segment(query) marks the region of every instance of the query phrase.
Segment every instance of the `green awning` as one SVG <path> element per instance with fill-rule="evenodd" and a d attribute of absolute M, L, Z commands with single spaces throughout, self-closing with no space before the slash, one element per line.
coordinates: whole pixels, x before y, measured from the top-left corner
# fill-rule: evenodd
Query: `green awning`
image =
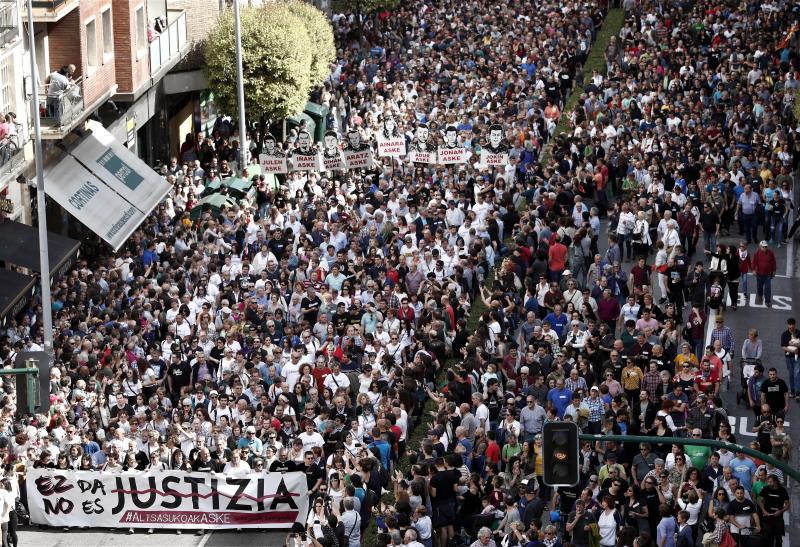
<path fill-rule="evenodd" d="M 221 188 L 223 183 L 219 178 L 215 178 L 205 184 L 203 194 L 206 195 L 212 194 Z"/>
<path fill-rule="evenodd" d="M 241 199 L 248 196 L 253 189 L 253 182 L 249 180 L 233 177 L 226 180 L 225 183 L 231 195 L 237 199 Z"/>
<path fill-rule="evenodd" d="M 223 206 L 231 207 L 235 207 L 235 201 L 232 197 L 218 193 L 214 193 L 203 198 L 194 206 L 190 212 L 190 218 L 194 221 L 198 220 L 201 216 L 203 211 L 207 209 L 215 216 L 219 215 Z"/>
<path fill-rule="evenodd" d="M 313 117 L 318 117 L 324 119 L 327 115 L 329 110 L 326 106 L 311 102 L 307 102 L 303 111 Z"/>

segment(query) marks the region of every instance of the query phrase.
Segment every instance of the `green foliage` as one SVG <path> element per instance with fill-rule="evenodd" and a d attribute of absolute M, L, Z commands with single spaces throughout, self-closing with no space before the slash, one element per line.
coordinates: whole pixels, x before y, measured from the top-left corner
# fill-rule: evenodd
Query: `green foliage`
<path fill-rule="evenodd" d="M 305 22 L 284 4 L 276 2 L 263 9 L 247 7 L 240 10 L 245 106 L 249 117 L 275 119 L 285 118 L 301 112 L 306 104 L 313 81 L 311 71 L 315 46 L 311 41 Z M 237 112 L 237 79 L 234 18 L 232 10 L 228 10 L 220 18 L 207 39 L 205 55 L 206 64 L 205 69 L 209 84 L 222 111 Z"/>
<path fill-rule="evenodd" d="M 303 20 L 312 46 L 312 59 L 310 73 L 312 85 L 319 85 L 331 74 L 330 66 L 336 59 L 336 49 L 332 27 L 326 15 L 314 6 L 302 0 L 288 0 L 285 4 L 289 11 Z"/>

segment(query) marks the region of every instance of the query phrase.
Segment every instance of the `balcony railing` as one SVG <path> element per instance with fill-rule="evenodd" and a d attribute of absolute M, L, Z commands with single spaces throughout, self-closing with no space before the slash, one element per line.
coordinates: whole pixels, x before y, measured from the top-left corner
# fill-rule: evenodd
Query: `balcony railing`
<path fill-rule="evenodd" d="M 0 47 L 15 41 L 19 38 L 18 16 L 17 5 L 17 0 L 0 0 Z"/>
<path fill-rule="evenodd" d="M 0 181 L 4 180 L 8 175 L 18 172 L 20 167 L 25 163 L 24 147 L 28 140 L 28 134 L 23 132 L 22 124 L 13 123 L 13 132 L 0 141 Z"/>
<path fill-rule="evenodd" d="M 155 75 L 163 66 L 179 57 L 187 42 L 186 11 L 181 11 L 173 21 L 169 23 L 167 29 L 159 35 L 149 44 L 150 70 L 151 76 Z"/>
<path fill-rule="evenodd" d="M 33 0 L 32 4 L 33 8 L 37 8 L 53 10 L 70 1 L 71 0 Z"/>
<path fill-rule="evenodd" d="M 39 106 L 42 126 L 50 127 L 63 127 L 67 126 L 80 117 L 84 110 L 83 77 L 74 81 L 68 88 L 57 91 L 54 84 L 45 84 L 40 92 L 40 102 Z"/>

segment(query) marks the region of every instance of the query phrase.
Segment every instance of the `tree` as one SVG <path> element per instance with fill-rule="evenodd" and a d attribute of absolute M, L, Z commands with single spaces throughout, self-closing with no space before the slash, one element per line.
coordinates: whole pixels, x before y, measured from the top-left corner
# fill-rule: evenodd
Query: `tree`
<path fill-rule="evenodd" d="M 313 47 L 312 52 L 311 76 L 312 85 L 320 85 L 331 73 L 331 65 L 336 59 L 336 49 L 332 27 L 326 15 L 314 6 L 302 0 L 287 0 L 286 5 L 289 10 L 303 20 L 311 43 Z"/>
<path fill-rule="evenodd" d="M 269 3 L 267 8 L 244 7 L 240 11 L 245 106 L 249 117 L 256 119 L 278 119 L 293 116 L 302 111 L 307 101 L 313 82 L 311 73 L 315 46 L 311 41 L 305 21 L 282 3 Z M 233 113 L 237 111 L 237 80 L 234 20 L 232 10 L 228 10 L 219 18 L 216 26 L 208 36 L 205 51 L 205 69 L 209 84 L 222 111 Z"/>

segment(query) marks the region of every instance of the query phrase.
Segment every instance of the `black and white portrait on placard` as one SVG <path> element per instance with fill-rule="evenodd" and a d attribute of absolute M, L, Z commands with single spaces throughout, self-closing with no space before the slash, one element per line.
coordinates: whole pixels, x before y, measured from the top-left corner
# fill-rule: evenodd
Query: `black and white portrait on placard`
<path fill-rule="evenodd" d="M 400 132 L 394 117 L 390 114 L 386 114 L 383 120 L 382 127 L 377 136 L 377 143 L 378 155 L 382 157 L 400 157 L 406 155 L 406 143 L 405 138 Z"/>
<path fill-rule="evenodd" d="M 275 139 L 272 135 L 266 135 L 263 141 L 263 149 L 262 154 L 270 158 L 285 158 L 284 152 L 278 148 L 277 143 Z"/>
<path fill-rule="evenodd" d="M 259 156 L 259 163 L 262 167 L 262 171 L 266 173 L 280 174 L 287 173 L 287 161 L 286 154 L 278 148 L 276 140 L 272 135 L 269 134 L 264 137 L 262 153 Z"/>
<path fill-rule="evenodd" d="M 323 139 L 323 157 L 330 158 L 338 157 L 340 155 L 339 140 L 338 134 L 332 130 L 327 130 Z"/>
<path fill-rule="evenodd" d="M 322 158 L 324 169 L 328 171 L 340 169 L 345 169 L 345 162 L 340 147 L 339 135 L 334 130 L 327 130 L 323 138 Z"/>
<path fill-rule="evenodd" d="M 383 122 L 380 137 L 387 140 L 401 138 L 401 135 L 394 117 L 390 114 L 384 115 Z"/>
<path fill-rule="evenodd" d="M 372 167 L 372 150 L 370 144 L 362 139 L 360 131 L 355 126 L 348 130 L 343 152 L 344 156 L 344 161 L 347 169 L 368 169 Z"/>
<path fill-rule="evenodd" d="M 446 165 L 451 164 L 462 164 L 466 162 L 468 154 L 466 148 L 459 143 L 457 127 L 453 125 L 449 125 L 445 128 L 442 146 L 438 147 L 437 156 L 437 163 Z"/>
<path fill-rule="evenodd" d="M 489 128 L 488 141 L 481 151 L 481 162 L 486 165 L 497 166 L 507 165 L 509 160 L 509 149 L 504 137 L 504 132 L 503 127 L 499 124 L 492 124 Z"/>
<path fill-rule="evenodd" d="M 321 170 L 321 160 L 319 152 L 314 146 L 310 133 L 306 129 L 301 129 L 298 133 L 296 142 L 297 146 L 291 155 L 292 169 L 296 171 L 306 171 Z"/>
<path fill-rule="evenodd" d="M 484 149 L 488 151 L 491 154 L 499 154 L 508 152 L 508 147 L 504 141 L 503 128 L 500 124 L 492 124 L 489 128 L 488 142 Z"/>
<path fill-rule="evenodd" d="M 299 131 L 297 138 L 297 147 L 294 152 L 294 155 L 307 156 L 311 156 L 316 155 L 316 151 L 313 147 L 312 139 L 310 134 L 307 130 L 303 129 Z"/>
<path fill-rule="evenodd" d="M 345 143 L 345 151 L 356 152 L 364 151 L 369 149 L 369 144 L 362 140 L 360 131 L 356 128 L 350 128 L 347 133 L 347 137 Z"/>
<path fill-rule="evenodd" d="M 418 124 L 415 132 L 415 136 L 410 147 L 413 151 L 429 153 L 434 151 L 435 149 L 434 145 L 429 141 L 430 135 L 430 130 L 427 124 Z"/>
<path fill-rule="evenodd" d="M 431 141 L 430 129 L 427 124 L 421 123 L 416 128 L 415 133 L 410 145 L 410 152 L 408 156 L 408 160 L 414 163 L 425 164 L 435 164 L 437 159 L 436 148 L 435 143 Z"/>
<path fill-rule="evenodd" d="M 458 131 L 455 125 L 448 125 L 445 130 L 444 135 L 444 147 L 450 149 L 460 148 L 458 141 Z"/>

